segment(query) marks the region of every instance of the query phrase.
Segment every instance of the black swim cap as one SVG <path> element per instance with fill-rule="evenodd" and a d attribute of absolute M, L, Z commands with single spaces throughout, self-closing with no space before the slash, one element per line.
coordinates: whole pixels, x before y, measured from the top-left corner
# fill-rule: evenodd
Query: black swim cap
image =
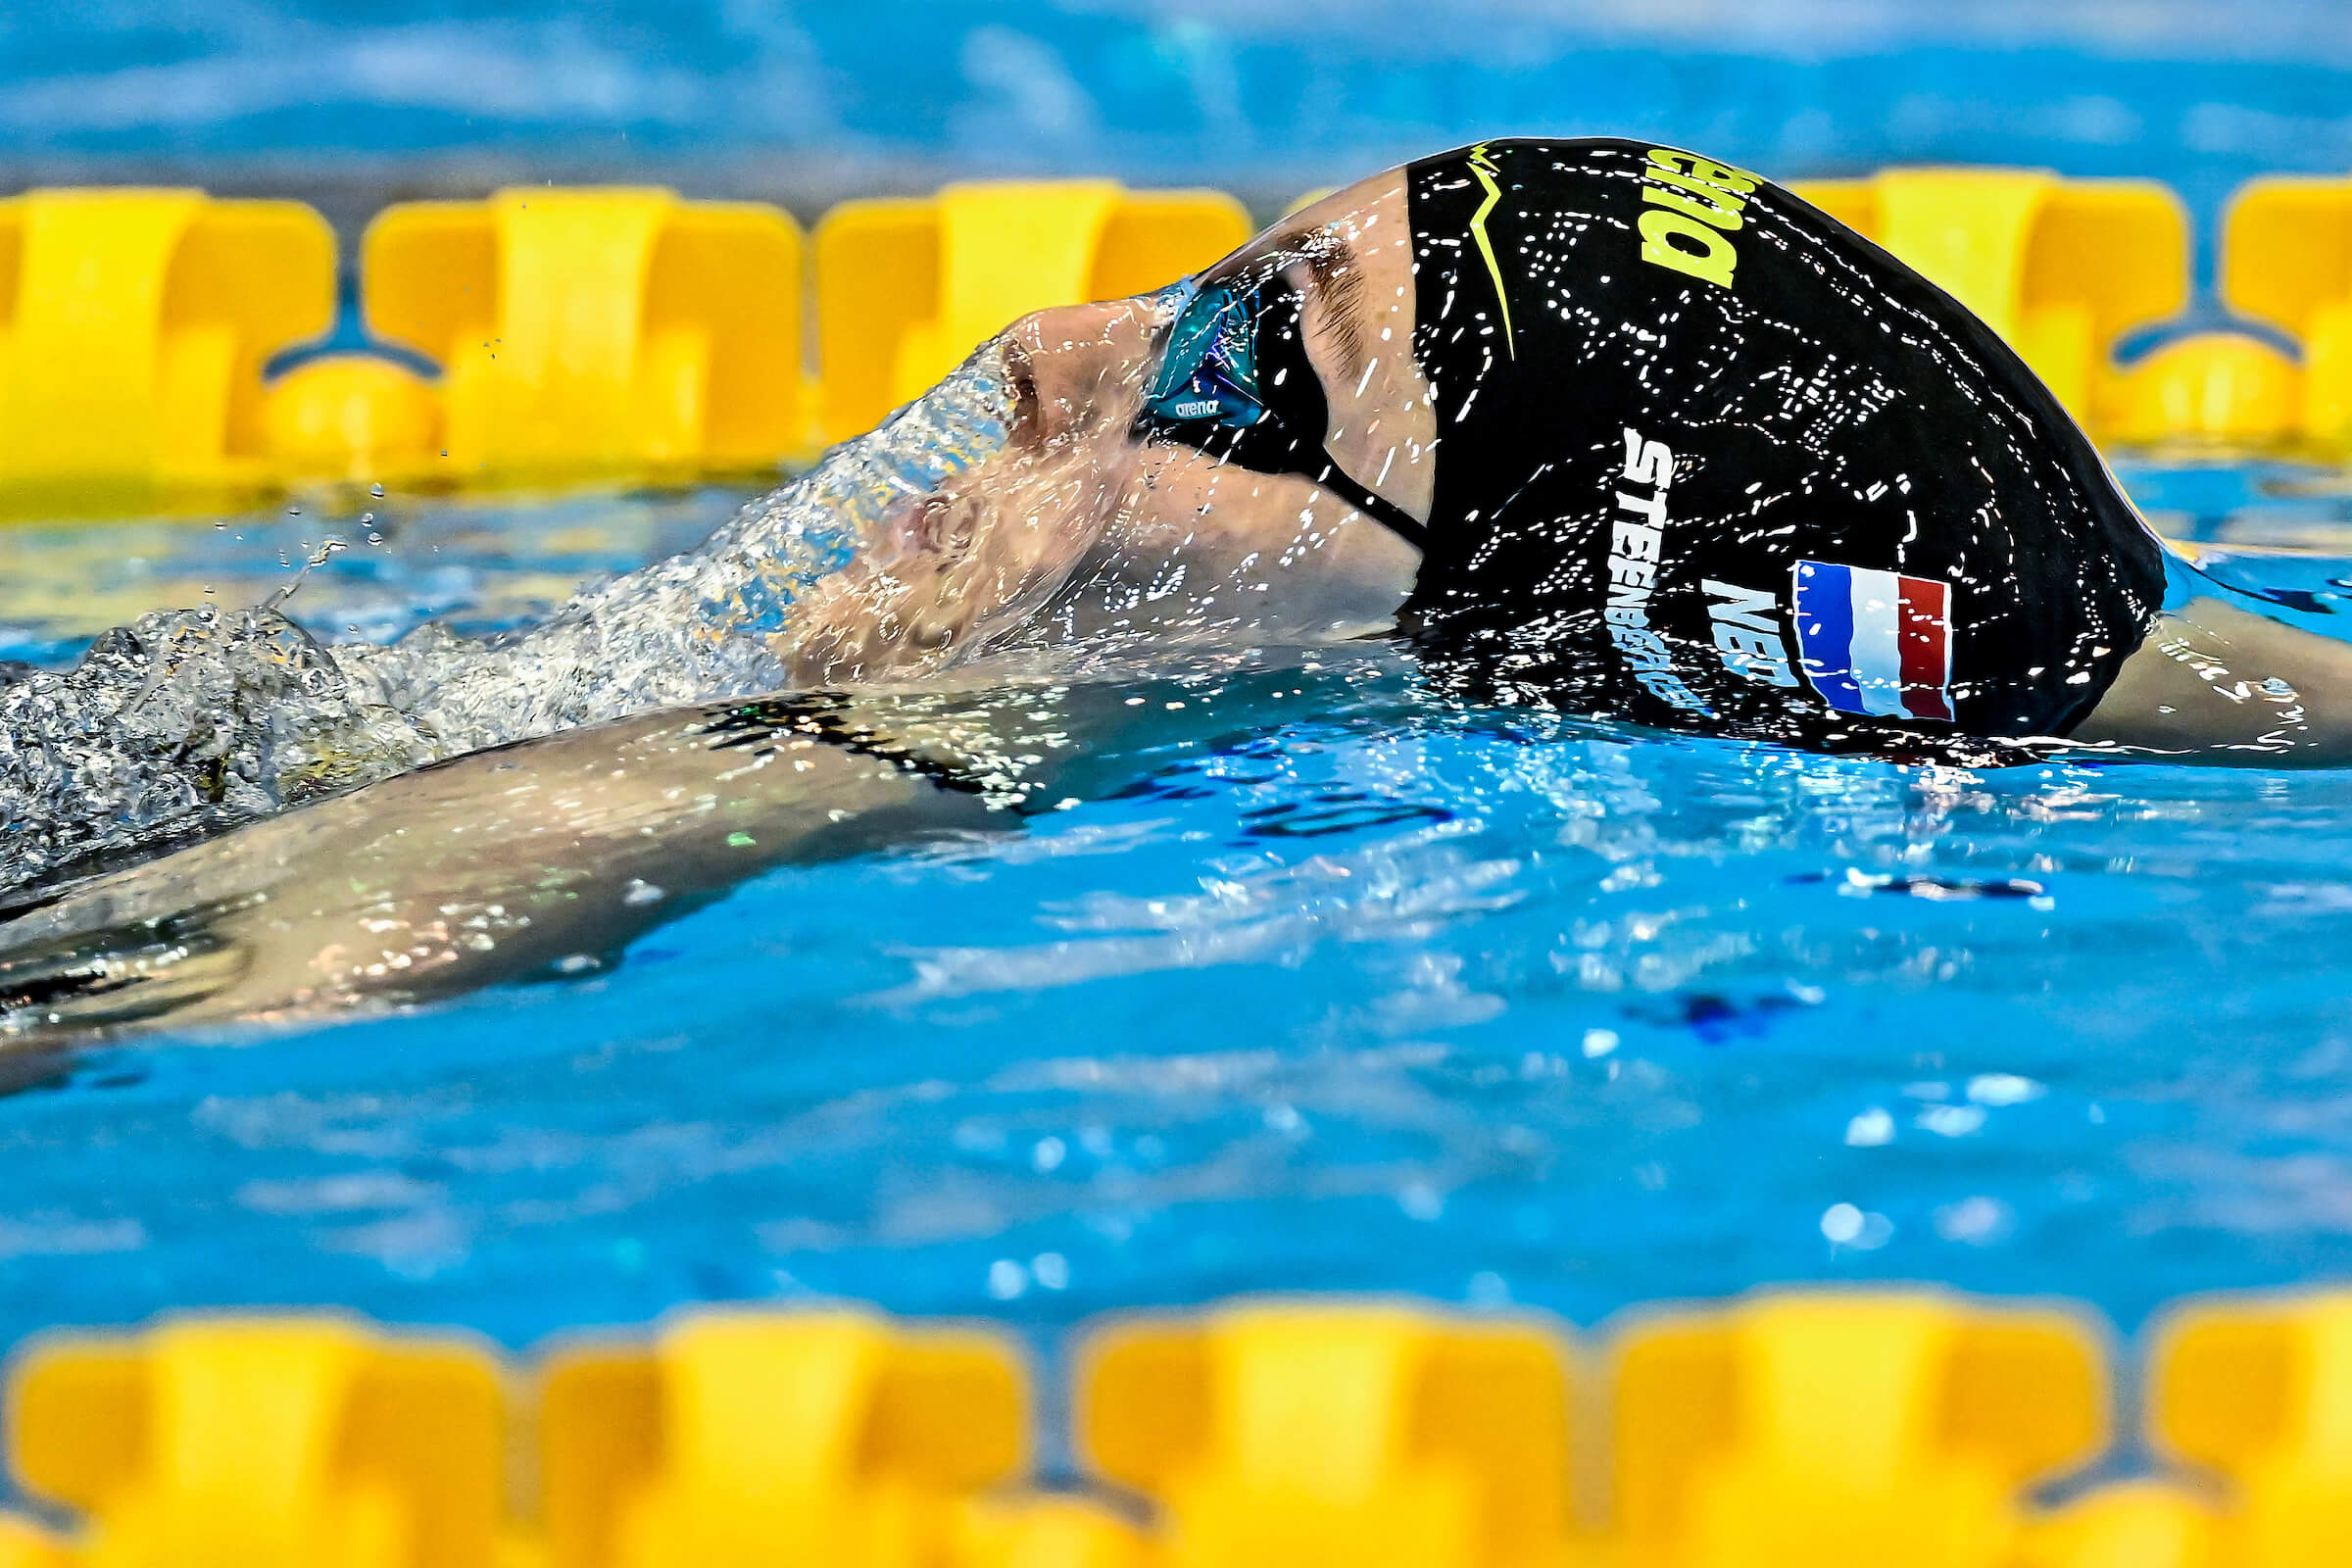
<path fill-rule="evenodd" d="M 2074 423 L 2011 349 L 1957 303 L 1868 240 L 1757 176 L 1692 154 L 1620 140 L 1491 142 L 1409 165 L 1408 201 L 1417 270 L 1414 351 L 1436 393 L 1436 488 L 1425 557 L 1406 619 L 1422 642 L 1513 698 L 1688 727 L 1831 744 L 1896 732 L 2014 736 L 2065 733 L 2094 707 L 2161 605 L 2163 553 Z"/>

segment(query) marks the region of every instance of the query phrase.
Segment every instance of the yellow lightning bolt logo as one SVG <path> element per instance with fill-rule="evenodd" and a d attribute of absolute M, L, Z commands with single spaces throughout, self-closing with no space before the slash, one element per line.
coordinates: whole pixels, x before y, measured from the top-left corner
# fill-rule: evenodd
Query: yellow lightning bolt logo
<path fill-rule="evenodd" d="M 1515 340 L 1502 274 L 1486 229 L 1486 220 L 1500 200 L 1500 191 L 1494 177 L 1499 168 L 1489 155 L 1487 144 L 1481 143 L 1471 149 L 1467 166 L 1486 192 L 1485 199 L 1470 220 L 1469 229 L 1482 255 L 1495 289 L 1509 357 L 1515 361 Z"/>

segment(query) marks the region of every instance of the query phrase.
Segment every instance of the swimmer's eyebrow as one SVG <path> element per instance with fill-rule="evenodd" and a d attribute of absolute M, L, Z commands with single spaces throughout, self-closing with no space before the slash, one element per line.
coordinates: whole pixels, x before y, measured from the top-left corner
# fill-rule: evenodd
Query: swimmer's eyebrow
<path fill-rule="evenodd" d="M 1323 332 L 1337 352 L 1343 378 L 1353 382 L 1365 370 L 1368 329 L 1361 258 L 1351 238 L 1321 224 L 1296 223 L 1268 230 L 1240 251 L 1200 275 L 1200 283 L 1248 286 L 1293 265 L 1303 266 L 1309 275 L 1303 291 L 1312 295 L 1320 308 Z"/>
<path fill-rule="evenodd" d="M 1366 368 L 1367 324 L 1361 258 L 1348 236 L 1326 232 L 1325 237 L 1304 246 L 1304 260 L 1321 306 L 1326 330 L 1338 350 L 1344 376 L 1351 380 L 1361 377 Z"/>

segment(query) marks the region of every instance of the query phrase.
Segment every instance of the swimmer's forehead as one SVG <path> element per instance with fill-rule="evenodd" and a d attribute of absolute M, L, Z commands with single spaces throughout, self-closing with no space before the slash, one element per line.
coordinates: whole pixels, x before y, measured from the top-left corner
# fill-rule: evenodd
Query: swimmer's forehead
<path fill-rule="evenodd" d="M 1244 295 L 1279 277 L 1311 307 L 1312 334 L 1327 345 L 1342 376 L 1352 379 L 1362 372 L 1367 316 L 1353 213 L 1326 200 L 1277 224 L 1197 277 L 1202 290 L 1225 288 Z"/>
<path fill-rule="evenodd" d="M 1303 266 L 1311 276 L 1350 266 L 1357 260 L 1348 213 L 1327 214 L 1328 203 L 1320 203 L 1264 230 L 1250 242 L 1199 274 L 1198 280 L 1203 287 L 1221 285 L 1245 289 L 1263 283 L 1294 266 Z"/>
<path fill-rule="evenodd" d="M 1196 282 L 1204 289 L 1223 287 L 1245 294 L 1279 276 L 1312 306 L 1310 331 L 1331 353 L 1339 372 L 1352 385 L 1366 368 L 1368 346 L 1376 335 L 1375 298 L 1373 262 L 1377 252 L 1402 259 L 1404 239 L 1407 170 L 1398 167 L 1377 172 L 1303 205 L 1230 256 L 1198 275 Z M 1410 287 L 1399 264 L 1400 282 Z"/>

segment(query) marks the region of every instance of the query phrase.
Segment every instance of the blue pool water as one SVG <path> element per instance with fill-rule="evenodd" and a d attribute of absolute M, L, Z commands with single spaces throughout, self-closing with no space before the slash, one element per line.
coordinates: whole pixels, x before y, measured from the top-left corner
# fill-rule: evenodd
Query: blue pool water
<path fill-rule="evenodd" d="M 610 970 L 355 1023 L 164 1035 L 87 1053 L 59 1081 L 0 1099 L 0 1343 L 53 1322 L 123 1322 L 174 1305 L 336 1301 L 393 1320 L 468 1324 L 517 1346 L 564 1325 L 640 1321 L 678 1301 L 851 1295 L 911 1312 L 984 1312 L 1044 1333 L 1097 1310 L 1275 1287 L 1403 1289 L 1446 1299 L 1532 1303 L 1589 1323 L 1629 1302 L 1786 1280 L 1905 1278 L 2086 1298 L 2127 1330 L 2180 1292 L 2334 1277 L 2352 1269 L 2352 774 L 2106 764 L 1955 773 L 1571 723 L 1543 730 L 1446 710 L 1375 677 L 1353 701 L 1226 745 L 1142 747 L 1119 762 L 1138 787 L 1040 818 L 1023 832 L 771 874 L 642 939 Z M 376 545 L 350 513 L 0 532 L 0 657 L 60 660 L 102 624 L 153 604 L 260 599 L 328 533 L 353 545 L 315 569 L 288 607 L 322 634 L 393 636 L 427 612 L 481 630 L 539 614 L 582 573 L 620 568 L 701 537 L 740 497 L 710 491 L 510 502 L 381 502 Z M 2308 471 L 2138 468 L 2126 481 L 2176 532 L 2352 554 L 2352 496 Z"/>

